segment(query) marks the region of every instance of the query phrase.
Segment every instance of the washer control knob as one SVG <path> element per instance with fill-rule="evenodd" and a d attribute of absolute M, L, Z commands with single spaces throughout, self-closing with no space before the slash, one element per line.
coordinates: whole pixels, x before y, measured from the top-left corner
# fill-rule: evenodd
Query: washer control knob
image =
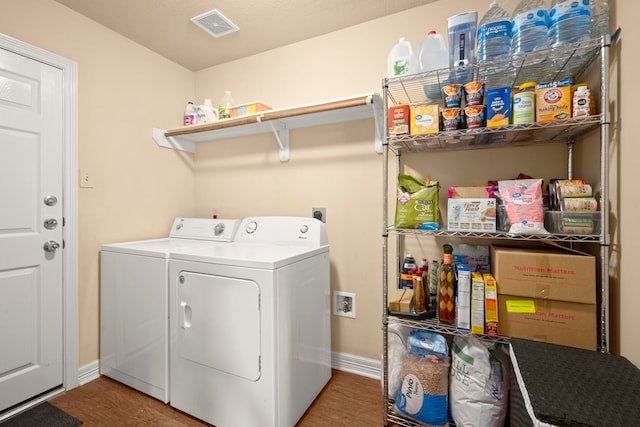
<path fill-rule="evenodd" d="M 305 233 L 307 233 L 309 228 L 308 225 L 305 224 L 300 227 L 300 232 L 304 234 Z"/>
<path fill-rule="evenodd" d="M 225 224 L 223 223 L 218 223 L 214 228 L 214 233 L 217 237 L 218 236 L 224 233 L 225 229 Z"/>
<path fill-rule="evenodd" d="M 245 230 L 248 234 L 253 234 L 257 229 L 258 225 L 256 221 L 251 221 L 247 223 Z"/>

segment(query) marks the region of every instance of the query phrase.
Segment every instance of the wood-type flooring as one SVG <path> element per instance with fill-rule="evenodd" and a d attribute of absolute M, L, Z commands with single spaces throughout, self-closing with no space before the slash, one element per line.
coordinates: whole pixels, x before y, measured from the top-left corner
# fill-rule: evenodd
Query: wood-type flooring
<path fill-rule="evenodd" d="M 52 404 L 84 422 L 82 427 L 150 426 L 157 427 L 198 427 L 210 425 L 157 400 L 102 375 L 97 379 L 69 391 L 51 400 Z M 380 381 L 362 376 L 333 369 L 332 378 L 300 420 L 296 427 L 374 427 L 383 425 L 383 399 Z"/>

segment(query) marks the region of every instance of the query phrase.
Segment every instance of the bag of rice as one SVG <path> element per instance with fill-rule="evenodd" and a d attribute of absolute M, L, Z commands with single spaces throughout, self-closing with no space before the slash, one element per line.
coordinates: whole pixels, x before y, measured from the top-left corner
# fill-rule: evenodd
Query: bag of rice
<path fill-rule="evenodd" d="M 410 353 L 404 358 L 400 375 L 402 381 L 398 390 L 395 406 L 398 412 L 429 426 L 448 426 L 448 389 L 450 360 L 447 356 L 448 348 L 446 341 L 441 335 L 428 331 L 411 331 L 409 338 Z"/>

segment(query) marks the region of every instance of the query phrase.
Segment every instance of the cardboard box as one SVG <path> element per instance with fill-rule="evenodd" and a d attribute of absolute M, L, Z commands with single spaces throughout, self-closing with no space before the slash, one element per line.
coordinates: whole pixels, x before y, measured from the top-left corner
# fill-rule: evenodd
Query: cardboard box
<path fill-rule="evenodd" d="M 591 350 L 597 350 L 597 306 L 593 304 L 587 304 L 530 298 L 505 294 L 500 293 L 498 302 L 500 323 L 500 332 L 502 336 L 522 338 L 537 341 L 563 345 Z"/>
<path fill-rule="evenodd" d="M 231 117 L 237 117 L 241 116 L 254 114 L 265 111 L 271 110 L 272 108 L 260 101 L 258 101 L 249 103 L 230 107 L 230 113 Z"/>
<path fill-rule="evenodd" d="M 448 198 L 494 198 L 494 186 L 454 186 L 448 188 Z"/>
<path fill-rule="evenodd" d="M 549 83 L 537 84 L 535 89 L 536 99 L 536 122 L 561 121 L 571 119 L 571 79 L 566 79 Z"/>
<path fill-rule="evenodd" d="M 589 304 L 596 304 L 596 278 L 595 257 L 575 250 L 549 249 L 517 248 L 503 247 L 493 245 L 491 249 L 491 270 L 498 283 L 498 293 L 533 298 Z"/>
<path fill-rule="evenodd" d="M 487 117 L 487 127 L 506 127 L 509 125 L 511 114 L 511 91 L 510 87 L 489 89 L 487 92 L 487 107 L 486 111 Z"/>
<path fill-rule="evenodd" d="M 439 106 L 435 103 L 430 105 L 423 105 L 415 106 L 410 109 L 410 135 L 419 135 L 439 132 Z"/>
<path fill-rule="evenodd" d="M 495 199 L 484 198 L 480 199 L 448 199 L 448 231 L 495 231 L 496 227 L 496 208 Z"/>
<path fill-rule="evenodd" d="M 471 272 L 466 264 L 456 264 L 457 277 L 456 308 L 456 328 L 463 330 L 471 330 L 471 291 Z"/>
<path fill-rule="evenodd" d="M 409 135 L 410 127 L 410 112 L 408 104 L 399 104 L 389 108 L 388 121 L 388 136 L 394 136 Z"/>
<path fill-rule="evenodd" d="M 498 300 L 500 299 L 498 293 L 496 279 L 489 273 L 483 273 L 485 302 L 485 335 L 492 337 L 498 337 L 500 332 L 498 326 L 499 313 L 498 310 Z"/>
<path fill-rule="evenodd" d="M 400 302 L 402 298 L 405 291 L 405 289 L 398 289 L 393 292 L 393 294 L 389 297 L 388 302 L 388 307 L 389 311 L 394 312 L 400 312 Z"/>
<path fill-rule="evenodd" d="M 484 335 L 485 312 L 484 281 L 482 273 L 472 272 L 472 304 L 471 308 L 472 312 L 471 317 L 471 330 L 473 334 Z"/>
<path fill-rule="evenodd" d="M 413 308 L 414 298 L 413 289 L 405 289 L 401 299 L 399 303 L 400 312 L 405 313 L 411 313 Z"/>

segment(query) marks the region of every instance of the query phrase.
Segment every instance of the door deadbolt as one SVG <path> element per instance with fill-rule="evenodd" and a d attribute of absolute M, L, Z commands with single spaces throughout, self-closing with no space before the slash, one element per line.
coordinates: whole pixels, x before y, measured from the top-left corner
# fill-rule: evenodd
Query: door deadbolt
<path fill-rule="evenodd" d="M 57 197 L 53 195 L 49 195 L 44 198 L 44 204 L 48 206 L 55 206 L 57 203 Z"/>
<path fill-rule="evenodd" d="M 51 218 L 44 220 L 44 227 L 49 230 L 54 229 L 57 227 L 58 223 L 56 219 Z"/>

